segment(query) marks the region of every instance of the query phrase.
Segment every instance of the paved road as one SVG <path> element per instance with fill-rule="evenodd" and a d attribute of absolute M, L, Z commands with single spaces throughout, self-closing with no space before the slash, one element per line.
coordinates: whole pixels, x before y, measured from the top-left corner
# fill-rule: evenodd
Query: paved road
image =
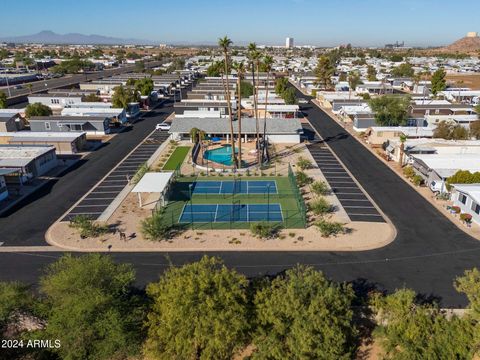
<path fill-rule="evenodd" d="M 303 110 L 324 139 L 370 195 L 397 227 L 398 235 L 395 241 L 382 249 L 351 253 L 327 252 L 249 252 L 215 253 L 224 259 L 227 264 L 250 276 L 262 274 L 275 274 L 298 263 L 309 264 L 323 271 L 334 280 L 351 281 L 359 292 L 365 292 L 374 288 L 391 291 L 404 286 L 412 288 L 427 298 L 437 298 L 445 307 L 459 307 L 465 305 L 466 299 L 455 291 L 452 285 L 454 278 L 462 274 L 465 269 L 480 265 L 480 243 L 464 234 L 410 187 L 317 107 L 306 106 Z M 59 215 L 84 193 L 86 188 L 91 185 L 116 162 L 105 155 L 91 160 L 100 163 L 94 166 L 101 174 L 89 171 L 84 174 L 79 170 L 62 178 L 38 200 L 17 212 L 16 216 L 0 220 L 0 226 L 6 245 L 37 243 L 55 215 Z M 112 255 L 119 261 L 130 262 L 135 265 L 139 286 L 156 279 L 169 263 L 181 264 L 198 259 L 203 254 L 195 253 L 171 253 L 167 255 L 155 253 L 127 253 Z M 35 283 L 43 267 L 61 254 L 49 253 L 18 254 L 0 253 L 0 280 L 14 279 Z M 134 141 L 126 136 L 101 150 L 105 154 L 112 150 L 128 152 L 121 146 Z M 149 126 L 133 130 L 147 134 Z M 137 143 L 142 135 L 136 134 Z"/>
<path fill-rule="evenodd" d="M 135 65 L 127 65 L 120 67 L 92 72 L 88 72 L 84 74 L 78 74 L 68 75 L 58 78 L 51 79 L 32 82 L 30 83 L 32 86 L 31 90 L 26 87 L 27 83 L 23 84 L 19 84 L 24 88 L 20 89 L 14 89 L 14 86 L 10 86 L 10 92 L 8 92 L 8 88 L 6 87 L 1 88 L 0 90 L 6 93 L 9 98 L 9 102 L 15 103 L 14 99 L 28 96 L 31 92 L 33 93 L 46 91 L 52 89 L 75 85 L 81 82 L 96 80 L 124 73 L 135 71 Z M 154 61 L 145 64 L 146 67 L 155 67 L 163 63 L 159 61 Z"/>
<path fill-rule="evenodd" d="M 144 115 L 142 120 L 136 122 L 131 130 L 119 134 L 103 147 L 90 154 L 69 172 L 57 180 L 53 181 L 29 198 L 24 203 L 20 204 L 4 217 L 0 218 L 1 240 L 7 246 L 45 245 L 44 236 L 46 229 L 66 211 L 95 184 L 103 177 L 153 130 L 156 124 L 163 121 L 173 110 L 171 101 L 169 101 L 160 108 Z"/>

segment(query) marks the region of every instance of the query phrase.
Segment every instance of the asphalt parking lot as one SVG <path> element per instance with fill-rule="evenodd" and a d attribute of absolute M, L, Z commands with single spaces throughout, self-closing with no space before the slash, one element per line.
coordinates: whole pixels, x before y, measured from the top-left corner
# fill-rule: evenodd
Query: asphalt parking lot
<path fill-rule="evenodd" d="M 85 215 L 96 221 L 128 183 L 129 179 L 131 179 L 141 165 L 147 161 L 155 152 L 158 148 L 168 137 L 168 132 L 164 131 L 154 131 L 136 148 L 125 158 L 103 179 L 97 184 L 93 188 L 86 197 L 81 200 L 62 218 L 62 221 L 69 221 L 79 215 Z"/>
<path fill-rule="evenodd" d="M 332 153 L 330 149 L 325 146 L 322 143 L 318 142 L 307 146 L 310 152 L 329 184 L 332 191 L 336 196 L 349 217 L 351 221 L 380 222 L 385 222 L 382 216 L 367 197 L 364 192 L 357 184 L 343 166 Z"/>

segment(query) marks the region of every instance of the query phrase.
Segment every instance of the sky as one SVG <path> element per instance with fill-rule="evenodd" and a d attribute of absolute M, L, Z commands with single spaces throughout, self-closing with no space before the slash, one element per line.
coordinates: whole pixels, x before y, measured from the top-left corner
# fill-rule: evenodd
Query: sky
<path fill-rule="evenodd" d="M 350 43 L 354 46 L 379 46 L 397 41 L 405 41 L 406 46 L 436 46 L 448 44 L 464 36 L 469 31 L 480 31 L 480 22 L 477 15 L 479 0 L 248 0 L 231 1 L 211 0 L 153 1 L 149 0 L 24 0 L 20 1 L 1 1 L 0 37 L 33 34 L 43 30 L 49 30 L 62 34 L 71 32 L 150 40 L 160 43 L 186 43 L 190 44 L 215 43 L 219 37 L 226 35 L 236 44 L 241 45 L 251 42 L 270 45 L 284 45 L 286 36 L 294 37 L 296 45 L 333 46 Z"/>

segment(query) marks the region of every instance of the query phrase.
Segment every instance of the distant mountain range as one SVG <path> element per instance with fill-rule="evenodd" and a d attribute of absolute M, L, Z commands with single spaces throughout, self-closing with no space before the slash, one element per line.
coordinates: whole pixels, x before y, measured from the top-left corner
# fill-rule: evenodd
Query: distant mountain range
<path fill-rule="evenodd" d="M 35 34 L 20 36 L 0 37 L 0 42 L 27 43 L 56 44 L 88 45 L 124 45 L 128 44 L 141 45 L 151 45 L 156 43 L 148 40 L 136 39 L 131 38 L 127 39 L 97 35 L 96 34 L 88 35 L 78 33 L 58 34 L 52 31 L 45 30 Z"/>

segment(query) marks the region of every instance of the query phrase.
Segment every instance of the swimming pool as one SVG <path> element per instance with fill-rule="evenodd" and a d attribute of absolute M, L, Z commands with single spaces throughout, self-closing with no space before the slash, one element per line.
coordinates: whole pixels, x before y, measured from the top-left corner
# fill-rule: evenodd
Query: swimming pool
<path fill-rule="evenodd" d="M 204 158 L 217 163 L 229 166 L 233 165 L 232 164 L 232 152 L 231 145 L 222 145 L 224 146 L 214 149 L 210 150 L 206 150 L 204 154 Z M 238 153 L 238 149 L 235 149 L 236 153 Z"/>

